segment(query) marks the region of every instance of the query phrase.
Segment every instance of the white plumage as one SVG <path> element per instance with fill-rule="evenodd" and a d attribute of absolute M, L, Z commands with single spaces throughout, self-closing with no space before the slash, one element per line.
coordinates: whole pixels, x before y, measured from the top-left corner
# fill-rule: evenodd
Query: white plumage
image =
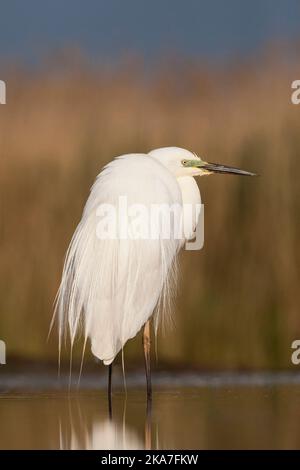
<path fill-rule="evenodd" d="M 156 326 L 161 313 L 166 314 L 175 284 L 176 274 L 176 256 L 185 239 L 191 237 L 198 218 L 185 209 L 185 204 L 200 205 L 200 193 L 193 176 L 202 173 L 200 169 L 182 166 L 186 160 L 201 162 L 199 158 L 187 150 L 172 147 L 153 151 L 148 154 L 130 154 L 116 158 L 104 168 L 98 176 L 92 188 L 81 219 L 72 239 L 66 256 L 61 283 L 57 298 L 56 311 L 58 318 L 60 346 L 63 334 L 69 333 L 72 346 L 77 334 L 81 330 L 86 341 L 90 338 L 92 353 L 106 364 L 110 364 L 128 340 L 133 338 L 155 311 L 156 315 Z M 109 204 L 117 208 L 120 196 L 126 196 L 128 205 L 139 204 L 149 209 L 152 204 L 176 205 L 181 207 L 184 233 L 179 239 L 174 236 L 175 224 L 171 224 L 171 235 L 168 240 L 162 236 L 163 223 L 161 219 L 154 224 L 155 238 L 128 238 L 100 239 L 97 230 L 99 219 L 99 207 Z M 127 216 L 128 232 L 133 233 L 136 228 L 136 220 Z"/>

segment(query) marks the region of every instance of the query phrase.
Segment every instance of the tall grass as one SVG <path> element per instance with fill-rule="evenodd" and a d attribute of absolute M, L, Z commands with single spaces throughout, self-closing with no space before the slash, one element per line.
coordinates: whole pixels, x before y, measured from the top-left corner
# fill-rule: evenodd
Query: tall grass
<path fill-rule="evenodd" d="M 103 165 L 115 155 L 172 145 L 189 148 L 209 160 L 237 166 L 260 173 L 260 178 L 250 179 L 221 175 L 202 178 L 199 183 L 205 208 L 205 246 L 201 252 L 183 252 L 181 259 L 182 267 L 174 329 L 162 335 L 158 345 L 159 362 L 208 368 L 286 368 L 290 366 L 291 341 L 300 337 L 299 286 L 300 265 L 299 260 L 300 199 L 299 178 L 300 136 L 300 108 L 290 103 L 290 83 L 297 78 L 296 68 L 278 57 L 267 56 L 259 61 L 250 61 L 221 68 L 185 61 L 170 62 L 157 68 L 155 72 L 146 71 L 136 62 L 114 68 L 55 64 L 35 72 L 16 69 L 6 78 L 8 91 L 7 104 L 0 107 L 0 199 L 1 203 L 0 338 L 6 341 L 9 356 L 39 359 L 55 358 L 57 345 L 54 339 L 46 343 L 53 302 L 59 282 L 64 254 L 73 231 L 78 221 L 91 184 Z M 139 358 L 140 341 L 131 341 L 126 350 L 126 357 Z"/>

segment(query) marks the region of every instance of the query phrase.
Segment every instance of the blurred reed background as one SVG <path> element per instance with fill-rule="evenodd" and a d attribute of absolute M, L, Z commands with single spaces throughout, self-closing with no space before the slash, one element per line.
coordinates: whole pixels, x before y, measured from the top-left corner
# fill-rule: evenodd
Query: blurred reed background
<path fill-rule="evenodd" d="M 290 367 L 291 342 L 300 337 L 299 292 L 299 205 L 300 107 L 290 104 L 291 82 L 298 78 L 296 63 L 286 60 L 284 52 L 269 51 L 258 58 L 220 66 L 178 58 L 162 61 L 154 70 L 133 59 L 111 66 L 94 66 L 82 57 L 66 53 L 35 70 L 12 66 L 6 77 L 9 93 L 6 105 L 0 108 L 0 199 L 1 203 L 0 338 L 6 341 L 9 360 L 57 360 L 57 346 L 55 334 L 46 342 L 54 298 L 59 284 L 65 250 L 79 219 L 91 185 L 104 164 L 114 156 L 128 152 L 145 152 L 160 146 L 181 146 L 192 150 L 208 160 L 240 167 L 260 174 L 259 178 L 251 179 L 218 175 L 198 179 L 205 208 L 205 247 L 199 252 L 182 252 L 181 271 L 173 330 L 160 333 L 158 343 L 158 364 L 178 367 L 188 366 L 203 369 L 282 369 Z M 142 360 L 140 337 L 129 342 L 125 350 L 126 362 L 140 364 Z"/>

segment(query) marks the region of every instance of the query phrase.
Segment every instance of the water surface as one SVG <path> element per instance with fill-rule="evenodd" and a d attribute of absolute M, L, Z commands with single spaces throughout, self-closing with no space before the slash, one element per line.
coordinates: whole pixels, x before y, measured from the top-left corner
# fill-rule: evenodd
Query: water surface
<path fill-rule="evenodd" d="M 37 391 L 3 390 L 0 396 L 0 449 L 141 449 L 145 448 L 162 449 L 257 449 L 300 448 L 300 388 L 298 376 L 265 376 L 248 376 L 215 379 L 204 376 L 198 376 L 197 386 L 192 386 L 192 380 L 184 379 L 169 380 L 170 386 L 154 377 L 155 389 L 151 414 L 147 419 L 145 394 L 142 386 L 129 384 L 127 398 L 121 388 L 114 392 L 113 401 L 113 419 L 109 419 L 105 389 L 89 389 L 90 383 L 78 391 L 70 391 L 53 389 Z"/>

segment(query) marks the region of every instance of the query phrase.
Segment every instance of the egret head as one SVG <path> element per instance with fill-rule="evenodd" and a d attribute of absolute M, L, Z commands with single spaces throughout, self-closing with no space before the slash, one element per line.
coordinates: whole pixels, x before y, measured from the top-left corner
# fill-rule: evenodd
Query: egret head
<path fill-rule="evenodd" d="M 157 160 L 171 171 L 176 177 L 185 176 L 199 176 L 208 175 L 214 173 L 232 174 L 246 176 L 255 176 L 255 174 L 247 171 L 241 170 L 237 168 L 215 163 L 210 163 L 203 160 L 194 153 L 182 148 L 176 147 L 167 147 L 150 151 L 149 155 Z"/>

